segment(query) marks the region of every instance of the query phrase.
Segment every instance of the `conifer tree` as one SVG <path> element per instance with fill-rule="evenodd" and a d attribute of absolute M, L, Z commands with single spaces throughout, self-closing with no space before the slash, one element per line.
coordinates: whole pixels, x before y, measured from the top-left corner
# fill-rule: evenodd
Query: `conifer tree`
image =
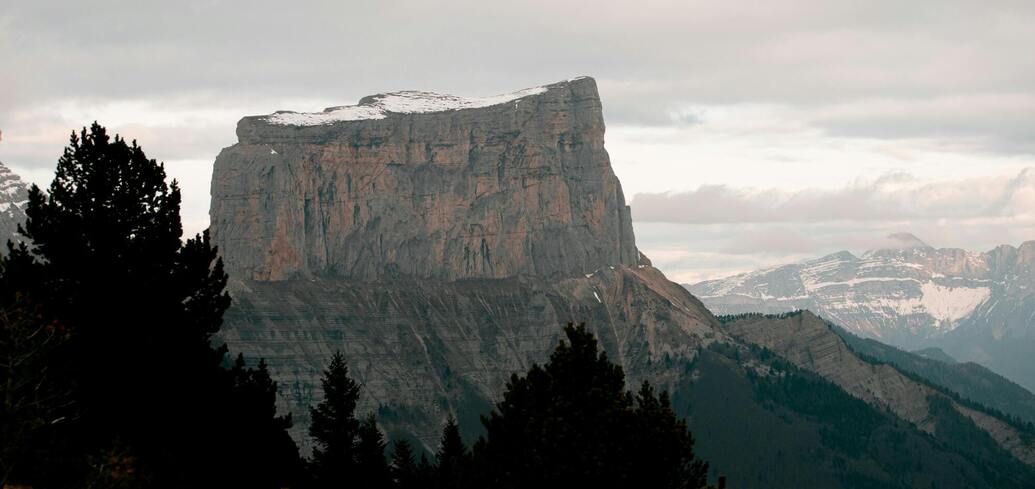
<path fill-rule="evenodd" d="M 513 375 L 506 387 L 503 399 L 483 422 L 487 434 L 477 445 L 476 457 L 482 470 L 479 485 L 512 488 L 550 485 L 562 487 L 698 487 L 703 485 L 706 465 L 696 460 L 692 451 L 693 441 L 684 423 L 674 416 L 666 394 L 656 398 L 652 387 L 645 385 L 636 399 L 625 387 L 624 372 L 601 352 L 593 335 L 582 325 L 569 324 L 564 330 L 567 340 L 561 341 L 544 366 L 534 365 L 525 376 Z"/>
<path fill-rule="evenodd" d="M 458 425 L 454 416 L 450 413 L 443 428 L 439 449 L 436 455 L 438 487 L 442 489 L 451 489 L 463 487 L 464 480 L 469 471 L 470 461 L 470 455 L 461 438 Z"/>
<path fill-rule="evenodd" d="M 60 437 L 72 452 L 82 454 L 79 466 L 85 467 L 88 453 L 133 452 L 131 470 L 161 486 L 189 486 L 199 481 L 218 486 L 237 469 L 226 465 L 222 451 L 240 449 L 235 440 L 221 438 L 228 418 L 241 415 L 224 411 L 233 388 L 229 373 L 221 367 L 226 348 L 212 342 L 231 299 L 225 291 L 227 277 L 206 232 L 181 242 L 180 195 L 177 183 L 166 184 L 164 167 L 146 155 L 136 142 L 128 143 L 96 123 L 74 135 L 57 164 L 55 177 L 46 194 L 34 185 L 30 190 L 25 223 L 18 229 L 28 244 L 12 245 L 0 268 L 0 306 L 8 306 L 20 295 L 28 295 L 40 305 L 44 322 L 57 321 L 69 329 L 69 339 L 48 362 L 56 379 L 70 386 L 77 409 L 76 421 L 66 424 Z M 72 466 L 50 467 L 48 474 L 72 474 Z"/>
<path fill-rule="evenodd" d="M 321 488 L 338 488 L 347 486 L 355 470 L 356 440 L 360 424 L 354 415 L 360 392 L 359 386 L 349 377 L 348 369 L 343 356 L 340 351 L 334 354 L 321 380 L 325 398 L 315 407 L 310 409 L 311 424 L 308 431 L 315 445 L 313 451 L 311 467 L 317 486 Z"/>
<path fill-rule="evenodd" d="M 357 473 L 355 479 L 358 486 L 373 489 L 387 489 L 393 485 L 391 472 L 385 457 L 386 441 L 377 425 L 376 416 L 372 412 L 361 422 L 358 432 L 358 439 L 356 451 L 356 465 Z"/>
<path fill-rule="evenodd" d="M 401 489 L 415 489 L 419 487 L 419 476 L 417 463 L 415 462 L 412 449 L 410 443 L 405 440 L 396 440 L 393 444 L 393 449 L 391 467 L 392 477 L 396 488 Z"/>
<path fill-rule="evenodd" d="M 228 418 L 224 429 L 228 437 L 237 441 L 238 448 L 225 454 L 229 464 L 237 469 L 234 483 L 243 487 L 283 487 L 298 480 L 302 471 L 302 462 L 296 446 L 287 431 L 292 425 L 291 415 L 277 416 L 276 411 L 277 385 L 270 377 L 265 359 L 261 359 L 255 368 L 247 368 L 243 354 L 239 354 L 230 370 L 233 386 L 230 406 L 234 416 Z"/>

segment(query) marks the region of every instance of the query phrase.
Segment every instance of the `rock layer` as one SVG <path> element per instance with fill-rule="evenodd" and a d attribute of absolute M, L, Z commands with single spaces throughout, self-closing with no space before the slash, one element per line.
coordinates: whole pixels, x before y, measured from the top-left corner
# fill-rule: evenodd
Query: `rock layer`
<path fill-rule="evenodd" d="M 401 276 L 450 280 L 470 278 L 503 278 L 521 275 L 560 276 L 583 274 L 605 266 L 631 266 L 639 263 L 628 208 L 604 147 L 604 124 L 595 82 L 588 77 L 546 86 L 523 97 L 486 107 L 428 112 L 376 112 L 378 118 L 301 120 L 307 125 L 285 124 L 279 114 L 244 118 L 238 126 L 239 143 L 222 151 L 215 163 L 211 215 L 213 236 L 223 251 L 229 271 L 237 277 L 261 280 L 325 277 L 371 280 Z M 376 102 L 399 95 L 390 94 L 365 98 L 358 107 L 336 109 L 380 109 Z M 441 95 L 425 94 L 432 103 Z"/>
<path fill-rule="evenodd" d="M 378 410 L 382 424 L 391 432 L 415 435 L 426 448 L 434 447 L 445 411 L 458 411 L 461 421 L 473 427 L 499 395 L 509 375 L 547 358 L 567 321 L 587 321 L 611 356 L 626 367 L 631 381 L 645 378 L 650 365 L 662 359 L 692 358 L 700 345 L 716 337 L 716 321 L 697 299 L 659 273 L 636 250 L 629 210 L 604 148 L 604 122 L 594 80 L 582 78 L 494 98 L 467 100 L 417 91 L 366 97 L 358 106 L 334 108 L 318 114 L 280 113 L 243 119 L 238 126 L 239 143 L 224 150 L 216 160 L 212 186 L 212 235 L 226 262 L 234 302 L 222 332 L 232 350 L 266 359 L 281 388 L 281 409 L 295 414 L 297 438 L 305 445 L 306 408 L 320 399 L 318 378 L 332 352 L 342 349 L 364 390 L 360 410 Z M 675 382 L 676 375 L 651 373 L 655 382 Z"/>

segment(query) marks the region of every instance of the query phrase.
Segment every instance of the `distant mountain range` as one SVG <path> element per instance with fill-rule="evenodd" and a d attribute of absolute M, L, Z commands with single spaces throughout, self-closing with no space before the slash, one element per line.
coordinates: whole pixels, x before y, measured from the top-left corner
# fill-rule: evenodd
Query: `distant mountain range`
<path fill-rule="evenodd" d="M 856 334 L 910 350 L 938 347 L 955 359 L 980 363 L 1026 387 L 1035 391 L 1035 362 L 1030 361 L 1035 352 L 1035 241 L 1028 241 L 1017 247 L 1003 245 L 985 253 L 954 249 L 935 249 L 910 234 L 891 235 L 897 246 L 867 252 L 860 257 L 844 251 L 800 263 L 779 266 L 686 286 L 716 314 L 777 313 L 805 308 Z"/>
<path fill-rule="evenodd" d="M 0 243 L 6 252 L 6 242 L 17 234 L 17 225 L 25 220 L 25 206 L 28 200 L 28 185 L 0 161 Z"/>

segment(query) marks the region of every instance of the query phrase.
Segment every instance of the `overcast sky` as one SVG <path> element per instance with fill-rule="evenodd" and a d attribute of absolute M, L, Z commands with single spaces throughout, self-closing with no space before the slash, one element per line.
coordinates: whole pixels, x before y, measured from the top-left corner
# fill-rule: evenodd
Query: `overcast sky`
<path fill-rule="evenodd" d="M 34 183 L 47 184 L 70 130 L 96 120 L 140 144 L 183 184 L 185 225 L 191 233 L 206 227 L 211 163 L 220 149 L 236 142 L 234 128 L 239 117 L 282 109 L 312 111 L 355 102 L 364 95 L 404 88 L 468 95 L 491 95 L 583 75 L 597 78 L 608 126 L 607 146 L 632 206 L 639 247 L 672 279 L 689 282 L 847 249 L 856 253 L 877 245 L 890 232 L 912 232 L 934 246 L 983 249 L 1035 239 L 1035 2 L 1027 1 L 658 1 L 320 1 L 41 2 L 6 2 L 0 12 L 0 160 Z"/>

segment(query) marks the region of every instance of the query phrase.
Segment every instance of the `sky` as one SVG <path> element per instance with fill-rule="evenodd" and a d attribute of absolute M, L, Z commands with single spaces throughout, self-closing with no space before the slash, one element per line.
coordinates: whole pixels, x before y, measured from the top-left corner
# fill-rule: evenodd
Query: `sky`
<path fill-rule="evenodd" d="M 638 245 L 669 278 L 688 283 L 846 250 L 858 253 L 882 245 L 888 233 L 911 232 L 933 246 L 985 250 L 1035 238 L 1035 2 L 934 0 L 890 1 L 562 1 L 302 1 L 56 2 L 6 2 L 0 12 L 0 160 L 28 180 L 46 186 L 71 131 L 95 120 L 140 144 L 182 184 L 184 228 L 192 234 L 206 227 L 212 162 L 220 149 L 236 143 L 235 124 L 243 116 L 283 110 L 310 111 L 352 103 L 366 95 L 408 88 L 478 97 L 589 75 L 597 80 L 604 108 L 607 147 L 632 209 Z"/>

